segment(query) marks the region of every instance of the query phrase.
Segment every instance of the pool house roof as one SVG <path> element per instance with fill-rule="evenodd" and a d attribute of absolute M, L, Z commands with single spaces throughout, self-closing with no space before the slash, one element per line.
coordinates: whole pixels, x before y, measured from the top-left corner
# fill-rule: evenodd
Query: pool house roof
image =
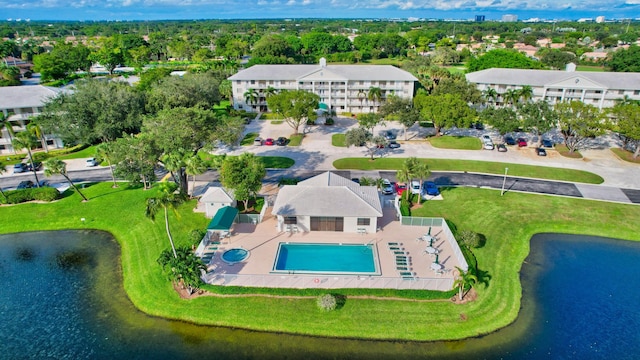
<path fill-rule="evenodd" d="M 207 230 L 229 230 L 233 224 L 234 221 L 239 211 L 234 207 L 226 206 L 219 209 L 216 213 L 207 227 Z"/>
<path fill-rule="evenodd" d="M 296 185 L 286 185 L 281 188 L 276 199 L 272 213 L 276 215 L 287 216 L 321 216 L 344 217 L 381 217 L 383 213 L 379 195 L 375 186 L 362 186 L 350 180 L 330 172 L 326 172 L 301 182 Z"/>

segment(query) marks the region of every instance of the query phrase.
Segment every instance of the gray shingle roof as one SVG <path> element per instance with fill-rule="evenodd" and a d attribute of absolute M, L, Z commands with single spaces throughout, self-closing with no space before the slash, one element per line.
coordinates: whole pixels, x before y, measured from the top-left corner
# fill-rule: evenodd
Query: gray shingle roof
<path fill-rule="evenodd" d="M 229 78 L 229 80 L 297 80 L 305 76 L 320 70 L 325 69 L 329 72 L 336 74 L 339 78 L 345 78 L 350 80 L 377 81 L 417 81 L 417 78 L 405 71 L 390 65 L 328 65 L 324 68 L 316 64 L 312 65 L 255 65 L 247 69 L 242 70 Z"/>
<path fill-rule="evenodd" d="M 45 101 L 58 95 L 57 94 L 66 90 L 38 85 L 24 86 L 20 86 L 0 87 L 0 109 L 26 108 L 33 107 L 39 107 L 43 105 Z"/>
<path fill-rule="evenodd" d="M 200 199 L 200 202 L 205 203 L 225 203 L 232 202 L 234 199 L 231 192 L 224 189 L 220 187 L 209 187 Z"/>
<path fill-rule="evenodd" d="M 347 179 L 332 173 L 327 172 L 301 182 L 296 185 L 286 185 L 281 188 L 276 199 L 272 213 L 277 215 L 288 216 L 300 215 L 313 216 L 358 217 L 379 217 L 383 215 L 379 195 L 375 186 L 361 186 Z"/>
<path fill-rule="evenodd" d="M 543 87 L 557 82 L 576 77 L 580 77 L 585 78 L 602 85 L 610 89 L 629 90 L 633 90 L 640 89 L 640 73 L 589 72 L 581 71 L 576 71 L 572 72 L 551 70 L 512 69 L 496 68 L 492 68 L 466 74 L 467 81 L 474 83 L 505 85 L 515 85 L 519 86 L 528 85 L 536 87 Z"/>

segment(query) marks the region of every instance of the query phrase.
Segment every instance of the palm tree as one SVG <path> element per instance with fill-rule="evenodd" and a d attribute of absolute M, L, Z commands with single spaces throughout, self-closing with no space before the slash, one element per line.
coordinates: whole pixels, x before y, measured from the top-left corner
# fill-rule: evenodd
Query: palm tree
<path fill-rule="evenodd" d="M 243 95 L 246 103 L 251 105 L 252 104 L 256 104 L 258 100 L 259 96 L 258 92 L 254 89 L 248 89 Z"/>
<path fill-rule="evenodd" d="M 524 102 L 528 102 L 532 99 L 533 95 L 533 91 L 532 87 L 528 85 L 524 85 L 519 91 L 519 98 L 523 100 Z"/>
<path fill-rule="evenodd" d="M 478 278 L 473 274 L 469 271 L 464 271 L 460 268 L 456 266 L 456 268 L 459 274 L 456 278 L 453 285 L 454 288 L 458 287 L 459 293 L 459 300 L 462 300 L 466 292 L 466 288 L 472 288 L 474 284 L 478 282 Z"/>
<path fill-rule="evenodd" d="M 9 136 L 9 140 L 12 141 L 14 136 L 15 136 L 15 133 L 11 124 L 9 123 L 8 118 L 3 112 L 0 112 L 0 136 L 3 129 L 6 129 Z M 14 153 L 16 152 L 14 147 Z"/>
<path fill-rule="evenodd" d="M 12 144 L 15 149 L 26 149 L 28 153 L 29 160 L 31 165 L 31 169 L 34 175 L 36 181 L 35 182 L 37 187 L 41 187 L 40 186 L 38 178 L 34 164 L 31 148 L 37 146 L 38 142 L 37 138 L 32 133 L 28 131 L 24 131 L 17 134 L 13 137 Z"/>
<path fill-rule="evenodd" d="M 378 102 L 382 99 L 382 90 L 378 87 L 372 87 L 374 86 L 370 87 L 368 92 L 367 95 L 367 99 L 370 101 L 374 102 L 374 104 Z"/>
<path fill-rule="evenodd" d="M 505 103 L 512 106 L 517 103 L 518 100 L 520 96 L 519 91 L 515 89 L 509 89 L 503 93 L 502 97 Z"/>
<path fill-rule="evenodd" d="M 482 94 L 486 101 L 487 101 L 493 104 L 494 103 L 495 103 L 498 97 L 498 95 L 497 91 L 493 88 L 490 87 L 482 91 Z"/>
<path fill-rule="evenodd" d="M 155 197 L 148 198 L 145 211 L 145 215 L 153 221 L 155 221 L 155 217 L 160 208 L 164 210 L 165 227 L 174 257 L 177 258 L 176 250 L 170 230 L 168 216 L 168 209 L 172 209 L 175 211 L 178 206 L 185 201 L 185 196 L 180 192 L 176 193 L 175 191 L 177 187 L 176 183 L 162 182 L 159 185 L 159 194 Z"/>
<path fill-rule="evenodd" d="M 357 96 L 360 101 L 360 104 L 362 108 L 362 103 L 365 98 L 366 98 L 366 94 L 364 90 L 362 89 L 361 88 L 358 92 Z"/>
<path fill-rule="evenodd" d="M 169 171 L 174 181 L 178 186 L 181 193 L 186 194 L 188 193 L 188 187 L 187 178 L 186 174 L 184 170 L 185 166 L 185 161 L 186 157 L 183 151 L 178 150 L 164 155 L 160 159 L 165 169 Z"/>
<path fill-rule="evenodd" d="M 207 168 L 204 162 L 201 157 L 196 154 L 192 156 L 185 159 L 185 170 L 186 174 L 192 176 L 192 188 L 190 196 L 193 197 L 194 189 L 195 191 L 195 186 L 196 176 L 201 174 L 205 172 Z"/>
<path fill-rule="evenodd" d="M 264 90 L 265 98 L 268 99 L 272 96 L 276 94 L 277 94 L 277 89 L 271 86 L 269 86 Z"/>
<path fill-rule="evenodd" d="M 115 177 L 114 169 L 111 160 L 113 153 L 112 147 L 110 143 L 102 143 L 96 146 L 96 156 L 97 158 L 106 160 L 108 164 L 111 174 L 113 183 L 112 188 L 117 188 L 118 186 Z"/>
<path fill-rule="evenodd" d="M 40 140 L 43 149 L 48 153 L 48 149 L 42 128 L 36 123 L 32 121 L 27 126 L 27 131 L 31 132 L 36 138 Z"/>
<path fill-rule="evenodd" d="M 638 100 L 634 100 L 629 97 L 629 95 L 624 95 L 624 97 L 622 98 L 615 99 L 616 106 L 617 105 L 640 105 L 640 101 Z"/>
<path fill-rule="evenodd" d="M 0 195 L 2 195 L 2 197 L 6 200 L 7 198 L 4 192 L 3 191 L 1 185 L 0 188 Z M 4 173 L 5 171 L 6 173 L 6 170 L 4 166 L 0 166 L 0 174 Z"/>
<path fill-rule="evenodd" d="M 412 175 L 410 171 L 407 167 L 403 166 L 400 170 L 397 171 L 396 175 L 397 181 L 402 183 L 409 184 L 410 181 L 412 177 Z M 407 189 L 404 191 L 406 195 L 405 197 L 408 201 L 408 193 L 411 192 Z"/>
<path fill-rule="evenodd" d="M 169 250 L 164 250 L 161 254 L 157 261 L 162 267 L 167 274 L 167 278 L 176 284 L 182 283 L 183 286 L 187 288 L 190 295 L 195 291 L 202 282 L 201 277 L 202 272 L 206 271 L 206 267 L 202 260 L 198 257 L 187 247 L 179 247 L 175 253 L 174 257 Z"/>
<path fill-rule="evenodd" d="M 66 169 L 66 164 L 64 161 L 57 159 L 51 159 L 45 162 L 45 170 L 44 172 L 45 176 L 49 177 L 53 175 L 59 174 L 63 176 L 75 190 L 82 197 L 84 202 L 89 201 L 85 196 L 76 186 L 71 180 L 68 175 Z"/>
<path fill-rule="evenodd" d="M 418 203 L 420 204 L 422 200 L 422 191 L 425 178 L 426 180 L 431 174 L 431 173 L 427 164 L 428 163 L 422 162 L 418 162 L 414 169 L 415 176 L 419 178 L 420 180 L 420 186 L 421 192 L 419 195 L 419 199 Z"/>

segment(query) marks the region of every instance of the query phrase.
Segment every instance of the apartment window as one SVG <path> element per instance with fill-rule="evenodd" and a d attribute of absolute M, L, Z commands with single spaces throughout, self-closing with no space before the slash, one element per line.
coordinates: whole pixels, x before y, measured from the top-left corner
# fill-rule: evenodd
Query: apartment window
<path fill-rule="evenodd" d="M 602 91 L 600 90 L 595 90 L 594 93 L 597 94 L 602 94 Z"/>
<path fill-rule="evenodd" d="M 634 93 L 634 95 L 640 95 L 640 90 L 635 90 Z"/>
<path fill-rule="evenodd" d="M 251 80 L 250 82 L 253 86 L 255 84 L 255 80 Z"/>
<path fill-rule="evenodd" d="M 624 90 L 620 90 L 619 89 L 618 94 L 623 95 L 624 94 Z"/>
<path fill-rule="evenodd" d="M 360 226 L 369 226 L 370 224 L 370 218 L 357 218 L 357 225 Z"/>
<path fill-rule="evenodd" d="M 297 217 L 295 216 L 286 216 L 288 217 L 284 217 L 284 224 L 290 225 L 293 224 L 297 224 Z"/>
<path fill-rule="evenodd" d="M 236 80 L 236 84 L 239 85 L 241 84 L 241 81 L 240 80 Z"/>

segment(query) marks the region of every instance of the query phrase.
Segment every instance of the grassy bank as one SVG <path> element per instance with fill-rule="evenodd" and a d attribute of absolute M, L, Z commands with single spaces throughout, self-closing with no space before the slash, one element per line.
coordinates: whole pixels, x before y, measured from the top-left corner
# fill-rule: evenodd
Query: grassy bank
<path fill-rule="evenodd" d="M 263 162 L 266 168 L 281 169 L 289 168 L 295 164 L 295 161 L 292 159 L 287 157 L 271 156 L 258 156 Z M 221 155 L 215 155 L 205 152 L 199 152 L 199 156 L 206 162 L 208 167 L 215 167 L 214 164 L 218 162 L 217 158 L 218 159 L 222 157 Z"/>
<path fill-rule="evenodd" d="M 437 148 L 446 149 L 475 150 L 479 150 L 483 147 L 480 139 L 474 137 L 462 136 L 442 136 L 438 137 L 432 137 L 428 139 L 431 145 Z"/>
<path fill-rule="evenodd" d="M 570 169 L 527 165 L 508 163 L 502 163 L 468 160 L 440 159 L 420 159 L 426 161 L 431 171 L 463 171 L 484 173 L 491 174 L 504 174 L 505 167 L 509 167 L 509 175 L 542 179 L 566 181 L 599 184 L 605 181 L 598 175 L 585 171 Z M 334 161 L 333 166 L 337 169 L 370 170 L 399 170 L 405 160 L 404 158 L 383 158 L 372 161 L 368 158 L 344 158 Z"/>
<path fill-rule="evenodd" d="M 463 338 L 489 332 L 512 322 L 516 317 L 520 304 L 521 291 L 518 272 L 529 249 L 529 237 L 538 232 L 564 232 L 606 236 L 638 240 L 636 222 L 640 215 L 640 207 L 628 205 L 515 193 L 509 193 L 502 197 L 496 191 L 464 188 L 442 189 L 446 200 L 430 202 L 422 208 L 414 209 L 414 215 L 443 216 L 460 228 L 468 228 L 485 235 L 488 239 L 485 247 L 476 251 L 481 269 L 491 276 L 489 287 L 478 287 L 479 300 L 465 305 L 456 305 L 448 301 L 426 302 L 348 298 L 342 309 L 328 313 L 317 311 L 314 298 L 304 299 L 261 297 L 206 297 L 189 300 L 181 300 L 161 273 L 156 260 L 161 251 L 169 247 L 161 218 L 154 223 L 144 216 L 144 199 L 154 195 L 155 190 L 130 189 L 125 186 L 113 189 L 106 183 L 87 187 L 84 191 L 91 201 L 83 203 L 77 193 L 53 204 L 30 204 L 0 207 L 0 216 L 3 220 L 2 233 L 42 230 L 75 229 L 98 229 L 111 232 L 121 244 L 124 287 L 131 301 L 143 311 L 153 315 L 204 324 L 238 327 L 267 331 L 327 336 L 385 339 L 430 340 Z M 208 222 L 202 215 L 193 213 L 194 201 L 179 207 L 179 217 L 170 211 L 170 222 L 177 245 L 190 245 L 187 234 L 195 228 L 203 229 Z M 310 294 L 301 290 L 300 295 Z"/>

